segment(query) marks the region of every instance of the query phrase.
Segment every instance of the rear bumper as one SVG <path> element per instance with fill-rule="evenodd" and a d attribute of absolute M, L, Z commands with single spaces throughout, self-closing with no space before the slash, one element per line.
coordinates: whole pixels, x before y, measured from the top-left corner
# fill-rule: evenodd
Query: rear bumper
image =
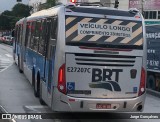
<path fill-rule="evenodd" d="M 54 102 L 52 108 L 54 111 L 67 112 L 100 112 L 132 112 L 143 111 L 145 99 L 146 93 L 140 96 L 141 97 L 126 99 L 98 99 L 82 98 L 78 98 L 72 97 L 65 95 L 61 94 L 59 99 L 55 99 L 53 100 Z M 111 104 L 111 109 L 97 109 L 96 106 L 97 103 L 100 103 Z M 138 106 L 141 106 L 142 108 L 141 110 L 137 110 Z"/>

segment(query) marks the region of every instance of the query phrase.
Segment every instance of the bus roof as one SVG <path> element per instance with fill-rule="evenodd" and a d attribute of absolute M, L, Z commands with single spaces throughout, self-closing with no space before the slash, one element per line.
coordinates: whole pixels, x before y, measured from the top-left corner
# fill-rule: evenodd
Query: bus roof
<path fill-rule="evenodd" d="M 31 15 L 32 16 L 27 17 L 27 20 L 30 20 L 34 18 L 42 18 L 44 17 L 57 15 L 59 10 L 61 9 L 68 8 L 74 12 L 86 13 L 93 14 L 99 14 L 110 15 L 121 16 L 134 17 L 135 15 L 135 13 L 136 15 L 138 11 L 136 12 L 135 11 L 133 12 L 129 10 L 121 10 L 113 8 L 106 7 L 92 6 L 71 6 L 71 9 L 69 5 L 68 6 L 66 5 L 62 5 L 64 4 L 60 5 L 47 9 L 36 12 Z"/>

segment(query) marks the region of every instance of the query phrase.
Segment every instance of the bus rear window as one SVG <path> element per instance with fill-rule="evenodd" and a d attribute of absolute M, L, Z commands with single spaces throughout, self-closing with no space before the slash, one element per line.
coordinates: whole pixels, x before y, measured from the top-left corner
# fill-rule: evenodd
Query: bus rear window
<path fill-rule="evenodd" d="M 143 47 L 143 33 L 142 22 L 140 21 L 123 20 L 115 19 L 109 19 L 90 17 L 74 16 L 70 16 L 66 15 L 66 26 L 65 30 L 66 38 L 66 45 L 79 46 L 90 46 L 99 47 L 122 48 L 120 47 L 127 48 L 131 48 L 142 49 Z"/>

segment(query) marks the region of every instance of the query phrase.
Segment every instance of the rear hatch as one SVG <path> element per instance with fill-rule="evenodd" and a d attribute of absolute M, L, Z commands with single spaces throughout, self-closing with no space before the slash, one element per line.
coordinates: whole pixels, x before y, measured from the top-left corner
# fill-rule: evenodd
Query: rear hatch
<path fill-rule="evenodd" d="M 134 16 L 129 19 L 121 17 L 121 19 L 117 19 L 117 16 L 112 16 L 112 18 L 91 17 L 93 16 L 89 15 L 87 16 L 66 15 L 66 55 L 66 74 L 67 94 L 74 97 L 99 98 L 129 98 L 138 96 L 141 75 L 143 48 L 143 33 L 141 17 L 140 19 L 135 21 L 131 18 L 135 19 Z M 108 51 L 108 49 L 112 49 L 115 51 Z"/>
<path fill-rule="evenodd" d="M 131 56 L 115 55 L 94 54 L 76 53 L 66 53 L 66 72 L 67 90 L 69 95 L 77 97 L 83 97 L 104 98 L 121 98 L 134 97 L 138 95 L 138 93 L 140 82 L 141 71 L 142 61 L 142 57 Z"/>

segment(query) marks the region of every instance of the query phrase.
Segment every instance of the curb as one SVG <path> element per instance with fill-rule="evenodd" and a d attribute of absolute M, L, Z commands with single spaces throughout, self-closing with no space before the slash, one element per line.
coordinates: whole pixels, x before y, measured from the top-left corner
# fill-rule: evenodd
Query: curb
<path fill-rule="evenodd" d="M 154 96 L 160 98 L 160 92 L 149 89 L 147 89 L 147 94 L 153 95 Z"/>

